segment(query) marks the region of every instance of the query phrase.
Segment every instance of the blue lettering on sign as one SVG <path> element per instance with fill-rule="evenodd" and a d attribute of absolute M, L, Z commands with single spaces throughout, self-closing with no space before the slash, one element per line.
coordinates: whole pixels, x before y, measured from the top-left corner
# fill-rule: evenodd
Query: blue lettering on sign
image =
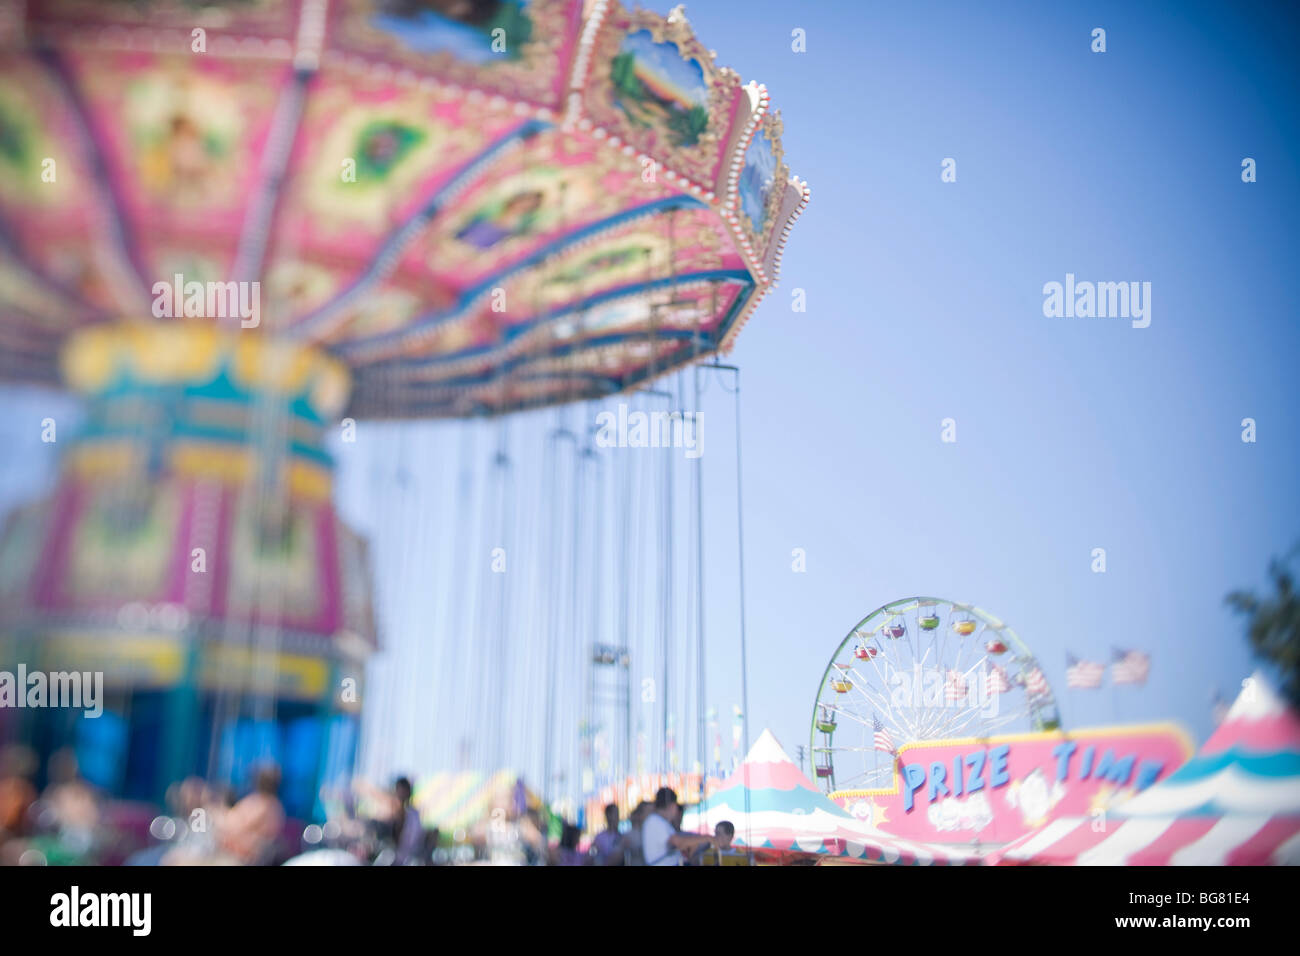
<path fill-rule="evenodd" d="M 1140 791 L 1151 785 L 1158 777 L 1164 766 L 1163 762 L 1154 760 L 1148 760 L 1143 762 L 1139 766 L 1138 773 L 1135 785 L 1137 790 Z"/>
<path fill-rule="evenodd" d="M 1053 748 L 1052 753 L 1057 759 L 1057 771 L 1056 778 L 1057 782 L 1065 781 L 1068 776 L 1069 761 L 1077 747 L 1076 743 L 1072 741 L 1064 741 Z"/>
<path fill-rule="evenodd" d="M 930 780 L 926 798 L 932 802 L 937 795 L 942 796 L 948 795 L 950 791 L 945 783 L 946 775 L 946 770 L 942 762 L 933 762 L 930 766 Z"/>
<path fill-rule="evenodd" d="M 1088 779 L 1091 774 L 1092 768 L 1092 764 L 1095 750 L 1095 746 L 1088 746 L 1084 752 L 1079 779 L 1084 780 Z"/>
<path fill-rule="evenodd" d="M 1131 754 L 1121 759 L 1116 760 L 1111 750 L 1107 749 L 1098 763 L 1096 769 L 1096 777 L 1118 784 L 1126 784 L 1131 775 L 1136 755 Z"/>
<path fill-rule="evenodd" d="M 989 750 L 990 770 L 990 785 L 995 788 L 1007 784 L 1010 780 L 1007 765 L 1009 753 L 1009 745 L 1003 744 Z"/>
<path fill-rule="evenodd" d="M 910 812 L 913 808 L 915 791 L 925 784 L 925 771 L 918 765 L 903 765 L 901 769 L 904 779 L 904 812 Z"/>
<path fill-rule="evenodd" d="M 968 754 L 965 759 L 968 770 L 966 781 L 966 793 L 973 793 L 983 789 L 985 784 L 982 775 L 985 759 L 985 751 L 979 750 Z"/>
<path fill-rule="evenodd" d="M 986 785 L 996 789 L 1010 783 L 1009 762 L 1010 745 L 1002 744 L 986 750 L 976 750 L 952 758 L 952 777 L 948 777 L 948 768 L 942 760 L 929 763 L 928 771 L 920 764 L 899 765 L 902 780 L 904 812 L 912 812 L 916 803 L 916 793 L 926 785 L 925 800 L 929 802 L 951 794 L 955 796 L 969 795 L 984 789 Z M 1108 749 L 1096 760 L 1096 746 L 1090 745 L 1083 749 L 1078 769 L 1078 780 L 1083 781 L 1091 778 L 1125 786 L 1133 776 L 1138 754 L 1130 753 L 1116 759 L 1113 749 Z M 1056 766 L 1056 782 L 1066 782 L 1070 776 L 1070 764 L 1078 748 L 1077 742 L 1066 740 L 1055 745 L 1051 750 Z M 1135 785 L 1137 790 L 1145 789 L 1158 779 L 1165 765 L 1161 760 L 1145 760 L 1137 765 Z M 964 761 L 966 772 L 963 786 L 962 765 Z M 984 776 L 986 765 L 989 771 L 987 781 Z"/>

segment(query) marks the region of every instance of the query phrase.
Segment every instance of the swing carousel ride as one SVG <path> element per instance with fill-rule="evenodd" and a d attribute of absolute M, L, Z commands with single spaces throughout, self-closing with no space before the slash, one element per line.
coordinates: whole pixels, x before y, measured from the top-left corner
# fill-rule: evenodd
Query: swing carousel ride
<path fill-rule="evenodd" d="M 585 715 L 563 711 L 585 691 L 555 691 L 569 652 L 579 673 L 610 617 L 621 616 L 618 659 L 661 652 L 683 669 L 691 650 L 671 647 L 678 621 L 670 612 L 655 625 L 658 645 L 634 646 L 648 608 L 685 585 L 641 568 L 636 592 L 600 606 L 602 547 L 631 568 L 639 550 L 672 551 L 674 464 L 614 463 L 593 446 L 583 412 L 616 395 L 638 407 L 684 408 L 683 369 L 726 351 L 778 276 L 783 244 L 809 193 L 787 168 L 767 90 L 716 64 L 678 8 L 666 17 L 605 0 L 253 0 L 226 3 L 138 0 L 59 0 L 0 4 L 0 380 L 59 389 L 80 401 L 75 433 L 56 419 L 59 474 L 51 494 L 13 510 L 0 541 L 3 657 L 104 670 L 120 725 L 111 789 L 151 797 L 188 772 L 236 780 L 247 757 L 274 752 L 309 807 L 321 778 L 353 763 L 363 677 L 377 629 L 423 628 L 421 656 L 401 660 L 378 707 L 394 721 L 400 679 L 436 702 L 441 737 L 458 740 L 447 727 L 488 722 L 494 748 L 471 759 L 500 766 L 515 751 L 551 753 L 599 708 L 588 691 Z M 460 422 L 460 481 L 484 516 L 477 540 L 450 514 L 441 568 L 467 563 L 471 538 L 484 547 L 531 539 L 547 567 L 507 591 L 507 573 L 460 581 L 432 627 L 405 595 L 433 587 L 413 572 L 405 534 L 452 495 L 428 477 L 453 455 L 433 421 Z M 608 774 L 671 761 L 683 689 L 654 697 L 653 739 L 642 743 L 626 712 Z M 539 475 L 515 476 L 510 423 L 562 404 L 546 437 Z M 368 444 L 375 483 L 356 519 L 343 520 L 335 465 Z M 565 500 L 570 530 L 553 514 L 521 525 L 522 486 Z M 0 728 L 49 748 L 87 742 L 84 724 L 41 730 Z M 497 435 L 481 475 L 468 467 L 489 420 Z M 511 641 L 520 632 L 543 649 L 525 661 Z M 582 779 L 590 786 L 602 748 L 590 742 Z M 630 503 L 639 496 L 658 503 L 649 517 Z M 356 522 L 381 539 L 369 550 Z M 511 714 L 492 699 L 524 700 Z M 406 514 L 414 495 L 430 509 Z"/>
<path fill-rule="evenodd" d="M 824 672 L 813 714 L 810 745 L 817 781 L 827 793 L 850 789 L 885 789 L 895 774 L 894 757 L 902 744 L 1055 729 L 1061 722 L 1052 689 L 1032 652 L 1009 626 L 976 606 L 919 596 L 887 604 L 868 615 L 841 641 Z"/>

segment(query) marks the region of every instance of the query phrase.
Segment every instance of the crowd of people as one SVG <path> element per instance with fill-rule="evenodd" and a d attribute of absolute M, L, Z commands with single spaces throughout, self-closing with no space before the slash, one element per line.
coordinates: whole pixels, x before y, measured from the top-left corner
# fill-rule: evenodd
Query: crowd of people
<path fill-rule="evenodd" d="M 35 785 L 37 760 L 30 748 L 9 745 L 0 751 L 0 865 L 94 862 L 103 850 L 104 835 L 100 800 L 97 791 L 81 778 L 75 756 L 67 749 L 50 755 L 47 771 L 48 784 L 39 793 Z"/>
<path fill-rule="evenodd" d="M 402 776 L 386 791 L 357 780 L 343 790 L 321 794 L 328 809 L 324 825 L 289 822 L 278 794 L 281 782 L 279 768 L 269 764 L 255 768 L 246 794 L 192 776 L 169 787 L 163 812 L 149 819 L 146 835 L 130 825 L 119 808 L 82 777 L 72 751 L 59 751 L 49 757 L 44 790 L 36 790 L 36 757 L 27 747 L 11 746 L 0 750 L 0 865 L 39 865 L 125 863 L 131 865 L 428 865 L 479 862 L 511 862 L 527 865 L 669 866 L 674 865 L 726 865 L 747 859 L 731 847 L 735 829 L 729 821 L 720 822 L 711 836 L 681 831 L 683 810 L 672 788 L 660 788 L 653 802 L 641 802 L 624 822 L 615 804 L 604 807 L 605 828 L 586 844 L 576 824 L 545 820 L 540 807 L 493 807 L 489 820 L 446 839 L 437 828 L 427 830 L 413 801 L 412 781 Z"/>
<path fill-rule="evenodd" d="M 249 792 L 240 798 L 229 788 L 211 786 L 196 776 L 179 782 L 168 789 L 164 814 L 143 818 L 148 835 L 140 834 L 141 807 L 107 800 L 98 789 L 82 777 L 74 752 L 62 749 L 49 756 L 46 787 L 39 793 L 35 785 L 37 760 L 30 748 L 13 744 L 0 751 L 0 865 L 43 865 L 120 863 L 153 865 L 206 863 L 236 865 L 264 865 L 281 861 L 286 817 L 278 795 L 281 780 L 279 770 L 270 764 L 257 769 Z"/>
<path fill-rule="evenodd" d="M 743 862 L 747 858 L 731 848 L 736 828 L 730 821 L 719 821 L 712 835 L 684 833 L 681 828 L 684 811 L 674 790 L 665 786 L 657 792 L 653 802 L 642 802 L 631 813 L 626 831 L 621 830 L 618 805 L 609 804 L 604 809 L 606 827 L 592 840 L 589 860 L 597 865 L 662 866 L 701 865 L 721 865 L 731 861 Z"/>

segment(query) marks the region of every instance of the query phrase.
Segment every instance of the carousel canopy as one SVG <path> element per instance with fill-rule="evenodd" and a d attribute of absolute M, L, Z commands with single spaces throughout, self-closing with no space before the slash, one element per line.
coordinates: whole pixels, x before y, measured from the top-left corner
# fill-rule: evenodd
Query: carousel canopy
<path fill-rule="evenodd" d="M 1072 817 L 1055 820 L 1003 848 L 996 856 L 1001 862 L 1094 865 L 1229 865 L 1300 864 L 1300 718 L 1277 697 L 1263 676 L 1257 673 L 1248 681 L 1222 723 L 1197 754 L 1175 773 L 1119 806 L 1114 812 L 1119 821 Z"/>
<path fill-rule="evenodd" d="M 735 827 L 735 845 L 754 849 L 826 855 L 891 863 L 954 864 L 977 862 L 975 856 L 955 848 L 929 846 L 888 836 L 867 826 L 823 795 L 790 759 L 769 729 L 765 729 L 741 765 L 698 805 L 687 810 L 682 823 L 683 830 L 712 832 L 719 821 L 730 821 Z"/>
<path fill-rule="evenodd" d="M 666 17 L 603 0 L 296 0 L 201 4 L 179 0 L 60 0 L 12 6 L 0 23 L 0 378 L 58 382 L 58 354 L 74 331 L 119 319 L 202 319 L 327 350 L 352 372 L 351 416 L 416 417 L 491 413 L 613 393 L 729 345 L 777 277 L 783 241 L 808 194 L 783 161 L 781 120 L 763 86 L 742 81 L 696 39 L 680 7 Z"/>

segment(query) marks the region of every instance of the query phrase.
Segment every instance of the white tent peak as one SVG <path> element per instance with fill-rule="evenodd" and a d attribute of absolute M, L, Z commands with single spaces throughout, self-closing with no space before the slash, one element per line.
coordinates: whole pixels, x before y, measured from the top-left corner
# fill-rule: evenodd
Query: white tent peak
<path fill-rule="evenodd" d="M 744 763 L 794 763 L 769 729 L 764 729 L 757 741 L 753 744 L 745 759 Z"/>
<path fill-rule="evenodd" d="M 1261 671 L 1257 671 L 1242 683 L 1242 689 L 1224 719 L 1224 723 L 1239 719 L 1257 720 L 1262 718 L 1276 716 L 1284 712 L 1286 708 L 1273 689 L 1271 683 Z"/>

